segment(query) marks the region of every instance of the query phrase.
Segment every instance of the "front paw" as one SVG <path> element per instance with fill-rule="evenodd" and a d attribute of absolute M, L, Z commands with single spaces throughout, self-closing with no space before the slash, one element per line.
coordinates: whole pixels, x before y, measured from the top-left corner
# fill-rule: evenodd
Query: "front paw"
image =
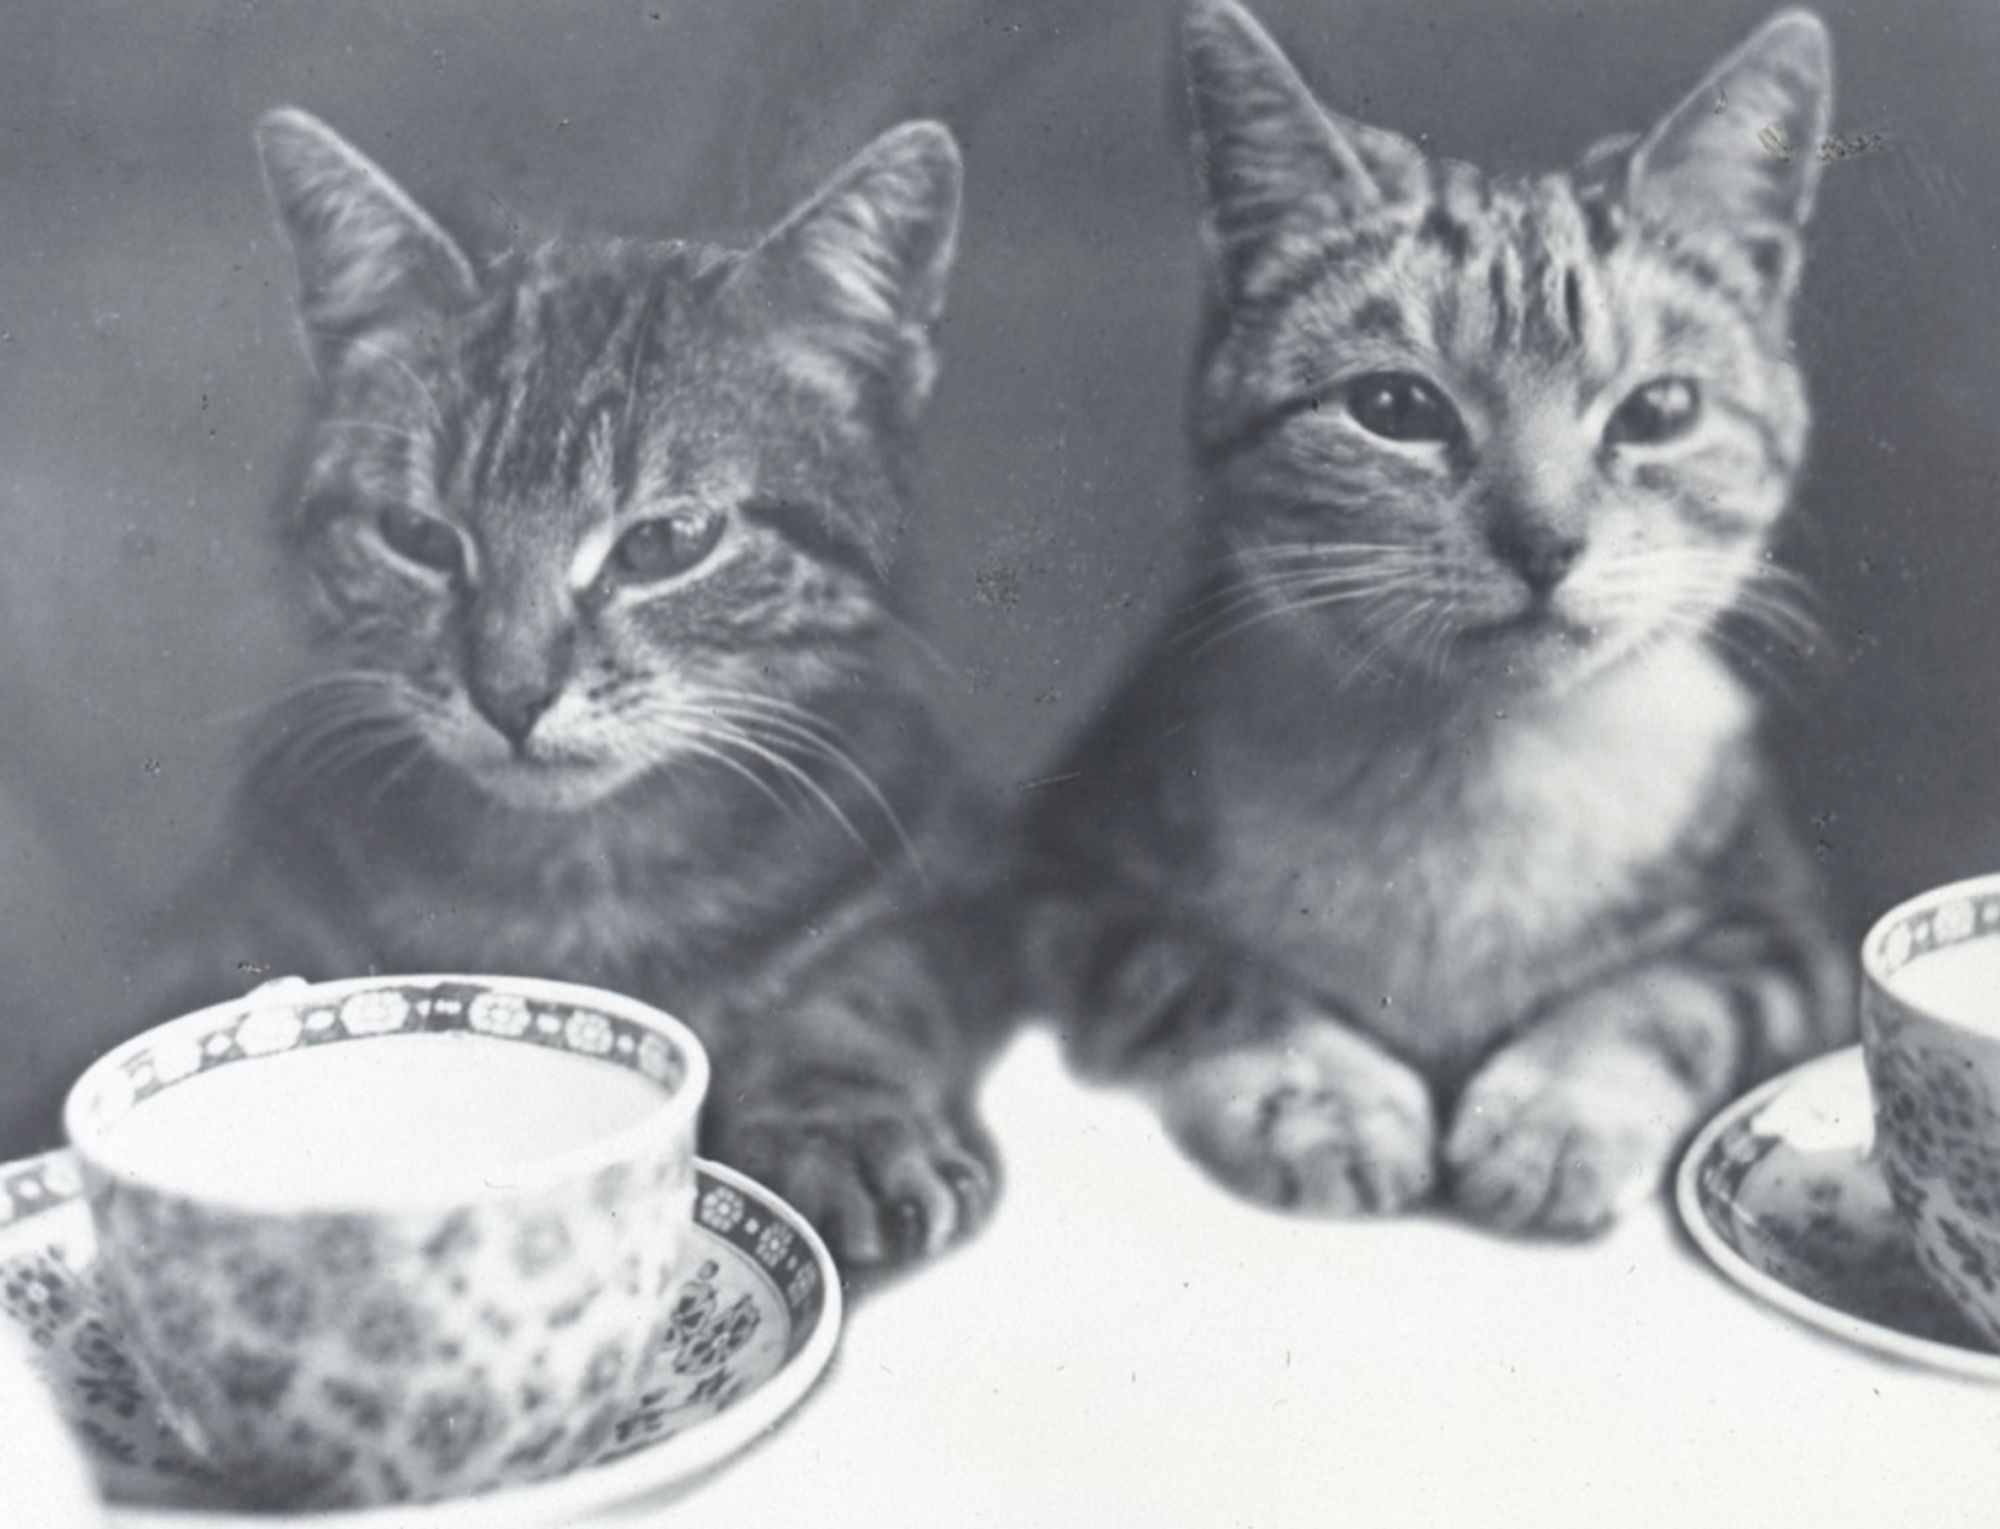
<path fill-rule="evenodd" d="M 1444 1153 L 1452 1200 L 1472 1220 L 1510 1234 L 1576 1239 L 1603 1233 L 1623 1210 L 1655 1189 L 1673 1149 L 1686 1099 L 1641 1068 L 1571 1072 L 1527 1051 L 1502 1052 L 1474 1077 L 1459 1102 Z"/>
<path fill-rule="evenodd" d="M 946 1112 L 905 1099 L 859 1094 L 802 1108 L 773 1107 L 744 1114 L 725 1131 L 717 1147 L 724 1160 L 778 1191 L 820 1231 L 844 1271 L 888 1269 L 933 1257 L 975 1232 L 989 1216 L 998 1195 L 997 1161 L 983 1132 L 962 1112 Z"/>
<path fill-rule="evenodd" d="M 1250 1045 L 1205 1052 L 1181 1065 L 1157 1086 L 1157 1098 L 1166 1127 L 1183 1149 L 1225 1185 L 1255 1202 L 1307 1214 L 1334 1217 L 1388 1213 L 1425 1199 L 1433 1183 L 1434 1125 L 1429 1089 L 1415 1073 L 1349 1029 L 1330 1020 L 1295 1023 L 1281 1035 Z"/>

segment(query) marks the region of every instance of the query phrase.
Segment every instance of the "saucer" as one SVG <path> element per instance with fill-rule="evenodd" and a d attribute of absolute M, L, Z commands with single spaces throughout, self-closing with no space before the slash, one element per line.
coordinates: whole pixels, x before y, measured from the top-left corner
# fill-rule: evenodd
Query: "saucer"
<path fill-rule="evenodd" d="M 182 1447 L 160 1418 L 96 1279 L 93 1227 L 75 1163 L 66 1151 L 0 1167 L 0 1321 L 19 1331 L 71 1430 L 85 1447 L 113 1524 L 125 1529 L 249 1529 L 266 1524 L 301 1529 L 467 1529 L 581 1522 L 596 1510 L 682 1487 L 751 1443 L 800 1402 L 824 1370 L 835 1348 L 842 1310 L 838 1274 L 823 1243 L 796 1211 L 752 1180 L 717 1163 L 697 1163 L 696 1235 L 673 1304 L 678 1333 L 646 1377 L 641 1394 L 589 1464 L 553 1480 L 422 1506 L 310 1515 L 255 1513 L 233 1506 L 227 1488 Z"/>
<path fill-rule="evenodd" d="M 1816 1059 L 1766 1083 L 1725 1108 L 1692 1142 L 1677 1173 L 1676 1199 L 1681 1219 L 1701 1251 L 1737 1286 L 1799 1321 L 1887 1357 L 1991 1381 L 2000 1381 L 2000 1360 L 1929 1281 L 1905 1240 L 1886 1186 L 1869 1157 L 1873 1134 L 1872 1102 L 1859 1046 Z"/>

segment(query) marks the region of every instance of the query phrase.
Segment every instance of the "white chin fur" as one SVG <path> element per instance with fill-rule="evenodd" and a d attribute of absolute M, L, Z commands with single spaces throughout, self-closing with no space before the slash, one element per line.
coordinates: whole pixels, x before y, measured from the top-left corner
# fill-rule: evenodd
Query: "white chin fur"
<path fill-rule="evenodd" d="M 504 763 L 487 763 L 465 773 L 479 789 L 503 804 L 521 810 L 551 812 L 577 811 L 597 804 L 629 784 L 634 774 L 629 770 L 608 766 L 538 764 L 532 761 L 510 760 Z"/>

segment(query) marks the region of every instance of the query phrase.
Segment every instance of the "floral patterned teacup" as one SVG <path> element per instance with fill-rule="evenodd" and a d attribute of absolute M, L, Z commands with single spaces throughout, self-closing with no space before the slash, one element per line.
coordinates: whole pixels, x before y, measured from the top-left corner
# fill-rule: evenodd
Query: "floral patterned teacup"
<path fill-rule="evenodd" d="M 1947 885 L 1916 897 L 1883 915 L 1863 942 L 1863 1041 L 1876 1119 L 1875 1155 L 1919 1260 L 1931 1279 L 1995 1347 L 2000 1345 L 2000 874 Z"/>
<path fill-rule="evenodd" d="M 69 1095 L 64 1120 L 84 1173 L 107 1290 L 177 1429 L 250 1500 L 273 1507 L 336 1507 L 443 1498 L 560 1473 L 596 1454 L 673 1319 L 665 1300 L 691 1232 L 695 1122 L 708 1082 L 707 1060 L 692 1033 L 655 1009 L 596 989 L 527 980 L 451 976 L 382 978 L 266 989 L 151 1029 L 92 1064 Z"/>

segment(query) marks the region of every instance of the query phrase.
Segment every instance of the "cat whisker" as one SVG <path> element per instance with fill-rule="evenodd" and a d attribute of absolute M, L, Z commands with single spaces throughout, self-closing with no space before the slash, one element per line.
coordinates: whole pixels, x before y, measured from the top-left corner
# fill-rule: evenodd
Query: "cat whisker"
<path fill-rule="evenodd" d="M 397 761 L 385 771 L 382 778 L 361 803 L 363 815 L 372 816 L 391 795 L 397 785 L 430 756 L 423 737 L 412 731 L 382 753 L 388 754 L 394 746 L 405 748 L 405 757 Z"/>
<path fill-rule="evenodd" d="M 729 690 L 703 687 L 694 693 L 700 702 L 712 701 L 729 703 L 786 717 L 825 736 L 837 739 L 842 736 L 836 728 L 812 708 L 776 696 L 744 691 Z"/>
<path fill-rule="evenodd" d="M 272 694 L 252 701 L 218 709 L 197 719 L 207 725 L 235 723 L 259 714 L 271 713 L 332 691 L 378 692 L 393 689 L 395 684 L 394 678 L 379 671 L 352 669 L 320 672 L 287 685 Z"/>
<path fill-rule="evenodd" d="M 1728 630 L 1725 625 L 1701 616 L 1690 616 L 1676 623 L 1670 622 L 1668 629 L 1686 638 L 1710 643 L 1743 670 L 1746 675 L 1783 704 L 1796 708 L 1801 707 L 1803 702 L 1798 686 L 1770 656 L 1746 642 L 1740 634 Z"/>
<path fill-rule="evenodd" d="M 1260 595 L 1214 614 L 1209 620 L 1172 639 L 1176 646 L 1196 642 L 1188 657 L 1199 658 L 1212 649 L 1258 628 L 1293 614 L 1299 608 L 1295 601 L 1271 600 Z M 1356 590 L 1339 597 L 1348 600 L 1361 600 L 1374 596 L 1379 591 L 1370 588 Z M 1332 603 L 1333 596 L 1322 596 L 1316 604 Z M 1245 606 L 1251 607 L 1249 614 L 1234 620 Z"/>
<path fill-rule="evenodd" d="M 698 699 L 713 714 L 747 731 L 758 730 L 762 741 L 776 748 L 786 741 L 818 757 L 845 773 L 863 790 L 891 828 L 907 858 L 921 877 L 925 874 L 921 858 L 901 818 L 874 777 L 856 759 L 840 733 L 811 710 L 776 698 L 736 692 L 707 692 Z"/>
<path fill-rule="evenodd" d="M 687 751 L 724 769 L 750 786 L 789 817 L 795 813 L 794 805 L 783 798 L 770 783 L 710 739 L 711 735 L 704 729 L 676 725 L 674 729 L 676 742 Z"/>
<path fill-rule="evenodd" d="M 760 740 L 729 719 L 709 711 L 705 715 L 713 722 L 723 725 L 702 728 L 704 735 L 718 747 L 733 748 L 766 764 L 775 769 L 827 813 L 848 838 L 873 859 L 874 852 L 866 837 L 822 784 L 796 762 L 771 747 L 768 739 Z"/>
<path fill-rule="evenodd" d="M 1817 622 L 1799 612 L 1786 607 L 1770 607 L 1745 603 L 1724 612 L 1719 624 L 1739 626 L 1762 634 L 1783 648 L 1795 659 L 1810 660 L 1824 656 L 1829 650 L 1824 631 Z"/>
<path fill-rule="evenodd" d="M 1774 640 L 1803 654 L 1823 652 L 1828 644 L 1824 628 L 1815 614 L 1801 603 L 1792 587 L 1783 584 L 1767 589 L 1757 582 L 1711 572 L 1704 576 L 1685 576 L 1660 582 L 1647 591 L 1674 604 L 1704 607 L 1711 622 L 1735 621 L 1763 631 Z"/>
<path fill-rule="evenodd" d="M 352 773 L 381 756 L 401 749 L 413 743 L 421 745 L 423 740 L 403 725 L 378 727 L 365 731 L 348 730 L 290 762 L 289 771 L 294 781 L 321 779 Z"/>
<path fill-rule="evenodd" d="M 1829 640 L 1819 612 L 1816 596 L 1804 579 L 1768 564 L 1768 569 L 1747 585 L 1737 604 L 1739 611 L 1754 622 L 1768 625 L 1786 635 L 1797 647 L 1813 651 L 1824 650 Z"/>
<path fill-rule="evenodd" d="M 1309 543 L 1295 542 L 1229 547 L 1229 556 L 1236 561 L 1246 563 L 1308 559 L 1326 562 L 1362 562 L 1376 559 L 1407 560 L 1417 556 L 1407 544 L 1344 542 Z"/>
<path fill-rule="evenodd" d="M 1416 645 L 1418 673 L 1428 682 L 1434 684 L 1442 681 L 1447 670 L 1454 633 L 1449 604 L 1435 597 L 1425 597 L 1426 617 Z"/>
<path fill-rule="evenodd" d="M 1341 682 L 1343 687 L 1359 680 L 1376 667 L 1376 662 L 1401 636 L 1426 618 L 1427 607 L 1433 603 L 1425 597 L 1412 602 L 1404 602 L 1396 612 L 1376 630 L 1376 641 L 1345 669 Z"/>
<path fill-rule="evenodd" d="M 287 729 L 274 726 L 252 735 L 248 743 L 252 757 L 266 764 L 318 771 L 322 754 L 337 750 L 347 741 L 386 733 L 395 734 L 409 731 L 409 722 L 403 715 L 375 709 L 327 711 L 310 716 L 302 726 Z"/>
<path fill-rule="evenodd" d="M 1790 569 L 1767 559 L 1746 565 L 1739 555 L 1699 549 L 1671 549 L 1627 556 L 1600 571 L 1595 584 L 1599 594 L 1615 600 L 1636 594 L 1682 608 L 1683 615 L 1700 606 L 1709 625 L 1732 621 L 1760 630 L 1772 639 L 1805 655 L 1824 651 L 1827 640 L 1810 585 Z"/>
<path fill-rule="evenodd" d="M 903 642 L 929 665 L 936 677 L 942 680 L 959 681 L 963 676 L 963 667 L 951 659 L 928 638 L 907 620 L 895 612 L 884 607 L 877 612 L 887 632 Z"/>
<path fill-rule="evenodd" d="M 1239 615 L 1245 607 L 1254 607 L 1250 614 L 1208 634 L 1193 650 L 1189 657 L 1199 657 L 1211 648 L 1266 623 L 1317 608 L 1384 597 L 1425 583 L 1416 573 L 1397 576 L 1350 580 L 1339 580 L 1314 577 L 1247 584 L 1241 587 L 1241 598 L 1205 618 L 1171 640 L 1177 645 L 1192 641 L 1208 629 Z"/>
<path fill-rule="evenodd" d="M 1754 597 L 1747 601 L 1741 566 L 1725 559 L 1698 554 L 1674 559 L 1683 566 L 1679 577 L 1627 580 L 1606 618 L 1608 626 L 1628 628 L 1639 635 L 1632 642 L 1614 646 L 1576 678 L 1580 680 L 1618 663 L 1642 660 L 1648 650 L 1677 641 L 1706 642 L 1725 655 L 1757 682 L 1788 703 L 1798 703 L 1797 688 L 1769 654 L 1747 640 L 1742 628 L 1765 631 L 1787 646 L 1801 638 L 1793 654 L 1819 652 L 1805 632 L 1817 629 L 1811 618 L 1779 600 Z M 1777 627 L 1760 626 L 1750 609 L 1764 610 L 1763 620 Z M 1803 626 L 1791 626 L 1793 617 Z"/>
<path fill-rule="evenodd" d="M 285 727 L 276 720 L 251 738 L 251 747 L 256 754 L 269 756 L 294 755 L 308 751 L 359 726 L 378 720 L 387 725 L 389 714 L 370 710 L 333 709 L 314 712 L 306 717 L 297 726 Z"/>
<path fill-rule="evenodd" d="M 1382 580 L 1376 576 L 1335 580 L 1315 570 L 1303 570 L 1285 574 L 1263 576 L 1250 580 L 1238 580 L 1186 605 L 1183 614 L 1193 619 L 1169 640 L 1176 645 L 1190 642 L 1248 610 L 1260 608 L 1294 591 L 1349 586 L 1358 589 L 1380 588 Z"/>
<path fill-rule="evenodd" d="M 265 707 L 265 715 L 252 730 L 250 745 L 254 754 L 270 759 L 305 759 L 345 734 L 384 729 L 408 731 L 416 726 L 413 699 L 403 685 L 378 675 L 363 681 L 351 673 L 325 676 L 288 689 Z"/>
<path fill-rule="evenodd" d="M 389 703 L 387 695 L 335 691 L 310 698 L 296 697 L 283 704 L 264 708 L 264 715 L 253 722 L 253 731 L 299 732 L 314 726 L 337 723 L 371 715 L 392 716 L 400 714 L 400 708 Z"/>
<path fill-rule="evenodd" d="M 1778 636 L 1774 645 L 1756 640 L 1758 636 L 1772 637 L 1771 631 L 1741 618 L 1741 613 L 1732 613 L 1720 621 L 1710 623 L 1706 634 L 1718 647 L 1738 659 L 1755 678 L 1789 703 L 1803 704 L 1797 673 L 1810 671 L 1825 658 L 1826 648 Z"/>
<path fill-rule="evenodd" d="M 1248 576 L 1225 579 L 1208 592 L 1188 602 L 1184 609 L 1190 612 L 1239 594 L 1321 581 L 1330 584 L 1373 584 L 1404 571 L 1376 568 L 1332 569 L 1309 565 L 1298 567 L 1256 571 Z"/>
<path fill-rule="evenodd" d="M 887 822 L 903 854 L 920 880 L 928 882 L 928 875 L 916 845 L 898 813 L 872 778 L 843 752 L 819 742 L 763 730 L 751 734 L 772 748 L 782 750 L 788 742 L 809 754 L 822 758 L 854 779 Z"/>

